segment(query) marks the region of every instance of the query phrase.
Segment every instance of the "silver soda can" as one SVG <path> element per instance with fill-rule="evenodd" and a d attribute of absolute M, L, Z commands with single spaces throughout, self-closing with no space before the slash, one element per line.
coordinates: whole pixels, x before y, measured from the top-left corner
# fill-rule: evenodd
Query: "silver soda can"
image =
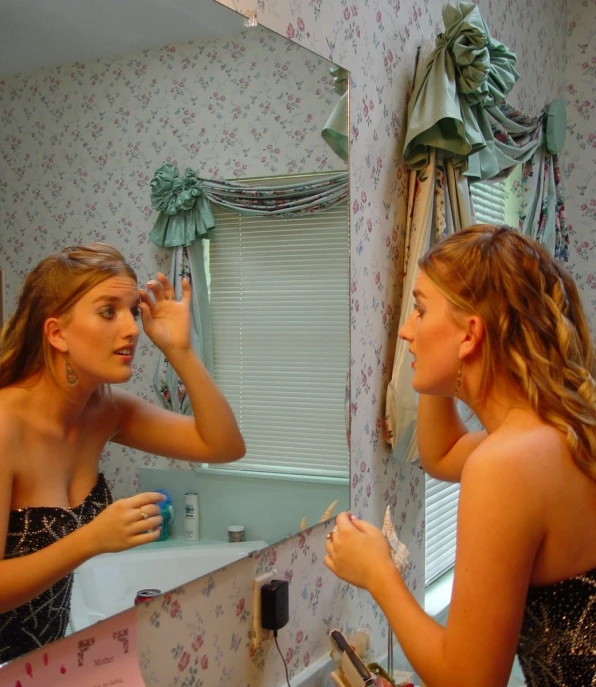
<path fill-rule="evenodd" d="M 138 591 L 135 597 L 134 602 L 134 606 L 147 601 L 162 594 L 161 590 L 157 589 L 143 589 Z"/>

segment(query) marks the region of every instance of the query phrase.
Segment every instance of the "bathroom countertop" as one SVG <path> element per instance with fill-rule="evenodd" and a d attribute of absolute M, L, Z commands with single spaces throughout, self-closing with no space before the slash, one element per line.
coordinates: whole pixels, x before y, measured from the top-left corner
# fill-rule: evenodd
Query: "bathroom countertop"
<path fill-rule="evenodd" d="M 230 542 L 221 540 L 201 539 L 194 541 L 187 540 L 182 537 L 176 537 L 170 538 L 164 541 L 157 541 L 142 545 L 138 547 L 139 550 L 158 549 L 164 549 L 185 547 L 208 546 L 221 545 L 227 547 L 239 546 L 239 548 L 252 546 L 253 544 L 255 549 L 261 549 L 269 545 L 263 541 L 256 541 Z"/>
<path fill-rule="evenodd" d="M 191 547 L 204 545 L 227 544 L 227 542 L 217 540 L 203 539 L 192 541 L 187 540 L 182 537 L 178 537 L 174 538 L 170 538 L 164 541 L 158 541 L 145 544 L 139 547 L 139 549 L 163 549 L 185 547 Z"/>

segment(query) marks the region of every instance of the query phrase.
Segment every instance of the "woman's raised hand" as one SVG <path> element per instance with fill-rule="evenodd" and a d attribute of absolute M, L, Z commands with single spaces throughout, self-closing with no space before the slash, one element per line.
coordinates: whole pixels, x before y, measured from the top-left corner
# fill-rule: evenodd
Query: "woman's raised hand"
<path fill-rule="evenodd" d="M 160 534 L 160 529 L 163 519 L 160 513 L 159 503 L 166 498 L 163 494 L 156 492 L 145 492 L 132 497 L 115 501 L 97 516 L 92 522 L 85 526 L 89 534 L 93 538 L 92 545 L 96 550 L 94 555 L 122 551 L 157 540 Z"/>
<path fill-rule="evenodd" d="M 326 554 L 324 561 L 325 565 L 339 577 L 345 581 L 369 591 L 377 576 L 383 576 L 385 570 L 393 567 L 390 548 L 381 531 L 373 525 L 344 512 L 339 514 L 336 519 L 336 527 L 327 535 Z"/>
<path fill-rule="evenodd" d="M 141 315 L 145 332 L 153 343 L 166 355 L 173 350 L 187 350 L 190 346 L 190 311 L 191 289 L 190 284 L 186 278 L 182 278 L 182 298 L 179 302 L 175 298 L 175 292 L 172 285 L 164 274 L 158 273 L 155 279 L 147 282 L 146 289 L 139 289 Z"/>

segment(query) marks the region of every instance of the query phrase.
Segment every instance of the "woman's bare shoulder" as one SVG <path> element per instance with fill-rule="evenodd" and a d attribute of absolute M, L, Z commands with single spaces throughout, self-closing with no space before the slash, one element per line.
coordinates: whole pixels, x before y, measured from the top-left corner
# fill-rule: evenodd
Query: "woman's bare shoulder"
<path fill-rule="evenodd" d="M 11 389 L 0 389 L 0 464 L 5 470 L 12 457 L 18 449 L 20 437 L 22 437 L 25 429 L 25 414 L 19 399 L 18 394 L 14 394 Z"/>
<path fill-rule="evenodd" d="M 13 426 L 20 425 L 22 416 L 26 416 L 27 407 L 26 401 L 23 394 L 20 389 L 9 387 L 0 389 L 0 425 L 6 425 L 7 429 Z"/>
<path fill-rule="evenodd" d="M 530 418 L 528 420 L 501 427 L 490 434 L 473 452 L 470 457 L 470 467 L 476 463 L 490 460 L 494 470 L 507 471 L 511 477 L 516 473 L 520 478 L 536 480 L 535 484 L 542 481 L 550 481 L 549 476 L 556 479 L 569 464 L 569 452 L 564 434 L 557 429 L 539 420 Z"/>

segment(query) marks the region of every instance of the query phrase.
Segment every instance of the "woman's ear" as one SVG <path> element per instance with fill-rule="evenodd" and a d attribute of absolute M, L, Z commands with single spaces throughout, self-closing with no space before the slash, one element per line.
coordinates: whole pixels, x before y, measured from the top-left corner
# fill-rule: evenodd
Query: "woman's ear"
<path fill-rule="evenodd" d="M 62 353 L 68 353 L 68 347 L 63 335 L 60 318 L 50 317 L 44 323 L 44 335 L 52 347 Z"/>
<path fill-rule="evenodd" d="M 481 318 L 476 315 L 466 317 L 463 328 L 463 338 L 460 344 L 460 349 L 459 356 L 462 361 L 472 355 L 480 353 L 482 343 L 485 331 L 484 324 Z"/>

